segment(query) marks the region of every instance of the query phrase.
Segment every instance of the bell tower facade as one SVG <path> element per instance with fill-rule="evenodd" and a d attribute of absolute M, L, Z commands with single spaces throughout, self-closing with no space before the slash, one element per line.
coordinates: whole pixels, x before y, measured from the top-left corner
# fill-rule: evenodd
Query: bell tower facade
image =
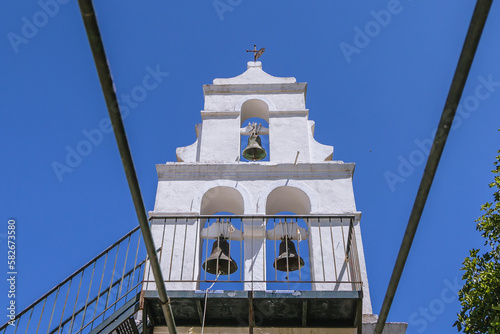
<path fill-rule="evenodd" d="M 151 225 L 167 290 L 173 293 L 205 291 L 208 283 L 218 282 L 216 287 L 221 291 L 236 291 L 233 298 L 241 292 L 262 300 L 251 305 L 253 317 L 246 320 L 249 326 L 259 326 L 254 313 L 280 301 L 284 292 L 301 299 L 301 314 L 299 323 L 304 327 L 322 325 L 315 317 L 323 311 L 314 309 L 313 297 L 326 298 L 325 322 L 344 304 L 346 317 L 358 323 L 358 334 L 361 330 L 361 317 L 365 322 L 375 320 L 372 310 L 360 228 L 361 213 L 356 209 L 352 181 L 355 164 L 333 160 L 333 147 L 318 143 L 314 138 L 315 122 L 309 119 L 309 110 L 305 107 L 307 83 L 298 83 L 294 77 L 274 77 L 263 71 L 261 61 L 250 61 L 244 74 L 231 78 L 213 80 L 213 84 L 203 86 L 205 102 L 201 113 L 202 123 L 196 125 L 197 140 L 189 146 L 176 148 L 177 161 L 157 165 L 158 185 L 154 211 L 150 212 Z M 263 326 L 279 326 L 279 319 L 287 316 L 279 313 L 276 321 L 266 317 L 271 313 L 261 310 Z M 349 320 L 340 320 L 324 327 L 353 327 Z M 156 290 L 151 279 L 145 286 L 145 290 Z M 337 298 L 344 300 L 339 305 Z"/>

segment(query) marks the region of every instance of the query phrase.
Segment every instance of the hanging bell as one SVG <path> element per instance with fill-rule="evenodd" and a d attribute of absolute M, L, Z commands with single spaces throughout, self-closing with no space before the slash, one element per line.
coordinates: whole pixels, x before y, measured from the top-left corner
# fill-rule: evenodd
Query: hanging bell
<path fill-rule="evenodd" d="M 279 249 L 280 254 L 277 258 L 273 264 L 273 267 L 277 270 L 286 272 L 295 271 L 303 267 L 304 265 L 304 260 L 298 256 L 296 251 L 295 244 L 287 236 L 284 241 L 283 239 L 280 244 Z"/>
<path fill-rule="evenodd" d="M 230 246 L 227 240 L 220 236 L 213 244 L 212 251 L 211 255 L 205 261 L 202 266 L 205 271 L 211 274 L 217 275 L 218 274 L 224 275 L 228 275 L 228 271 L 231 274 L 237 271 L 238 267 L 236 263 L 229 255 L 230 254 L 229 250 Z"/>
<path fill-rule="evenodd" d="M 264 159 L 267 155 L 265 150 L 262 146 L 261 141 L 261 139 L 257 134 L 253 133 L 249 136 L 247 147 L 244 149 L 242 154 L 244 158 L 248 159 L 246 160 L 256 161 Z"/>

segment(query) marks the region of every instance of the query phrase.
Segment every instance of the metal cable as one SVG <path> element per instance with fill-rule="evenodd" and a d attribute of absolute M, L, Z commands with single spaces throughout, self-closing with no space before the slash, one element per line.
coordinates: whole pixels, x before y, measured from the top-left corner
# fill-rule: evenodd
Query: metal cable
<path fill-rule="evenodd" d="M 101 86 L 106 103 L 125 172 L 141 229 L 153 273 L 156 283 L 159 298 L 162 309 L 168 328 L 171 334 L 176 334 L 177 332 L 161 269 L 158 260 L 142 197 L 141 192 L 127 138 L 117 99 L 115 90 L 96 17 L 92 2 L 92 0 L 79 0 L 78 2 L 94 59 Z"/>
<path fill-rule="evenodd" d="M 474 11 L 448 95 L 426 165 L 416 197 L 393 271 L 380 312 L 377 324 L 375 330 L 375 334 L 382 334 L 383 329 L 402 274 L 421 216 L 445 145 L 466 81 L 492 2 L 492 0 L 478 0 Z"/>
<path fill-rule="evenodd" d="M 205 333 L 204 332 L 205 321 L 207 304 L 208 296 L 208 292 L 214 285 L 216 283 L 221 272 L 219 271 L 215 279 L 215 280 L 210 287 L 206 289 L 205 297 L 205 301 L 204 308 L 202 325 L 201 330 L 201 334 Z M 217 267 L 218 269 L 218 264 Z"/>

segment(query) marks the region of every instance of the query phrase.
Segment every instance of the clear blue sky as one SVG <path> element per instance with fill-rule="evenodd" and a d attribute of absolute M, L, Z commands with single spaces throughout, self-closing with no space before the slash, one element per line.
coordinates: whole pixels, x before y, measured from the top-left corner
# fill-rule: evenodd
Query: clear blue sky
<path fill-rule="evenodd" d="M 155 164 L 175 160 L 175 148 L 193 143 L 203 104 L 202 84 L 211 83 L 214 78 L 235 76 L 243 72 L 252 56 L 244 51 L 256 45 L 267 49 L 262 57 L 263 69 L 274 76 L 293 76 L 308 84 L 307 106 L 316 125 L 316 139 L 322 144 L 335 145 L 334 159 L 356 163 L 354 183 L 358 211 L 363 211 L 361 223 L 374 312 L 378 314 L 423 170 L 426 147 L 439 120 L 474 7 L 474 1 L 375 0 L 350 2 L 324 1 L 253 1 L 247 0 L 142 2 L 109 0 L 94 3 L 118 95 L 129 111 L 125 124 L 147 210 L 153 209 L 157 181 Z M 113 134 L 101 133 L 90 147 L 82 144 L 108 115 L 76 0 L 53 0 L 29 1 L 4 0 L 0 6 L 0 111 L 0 161 L 1 257 L 6 257 L 7 219 L 16 218 L 18 235 L 18 303 L 25 307 L 138 224 Z M 388 320 L 410 322 L 408 333 L 450 333 L 460 304 L 448 287 L 461 277 L 460 266 L 469 249 L 483 245 L 474 225 L 482 203 L 493 200 L 489 186 L 495 153 L 500 147 L 500 80 L 498 32 L 500 28 L 500 5 L 497 1 L 493 6 L 462 98 L 461 110 L 451 132 Z M 143 79 L 153 69 L 162 72 L 155 87 L 145 91 Z M 83 150 L 88 155 L 67 163 L 68 150 Z M 7 302 L 5 281 L 0 282 L 0 307 Z M 69 167 L 58 175 L 53 168 L 57 163 Z"/>

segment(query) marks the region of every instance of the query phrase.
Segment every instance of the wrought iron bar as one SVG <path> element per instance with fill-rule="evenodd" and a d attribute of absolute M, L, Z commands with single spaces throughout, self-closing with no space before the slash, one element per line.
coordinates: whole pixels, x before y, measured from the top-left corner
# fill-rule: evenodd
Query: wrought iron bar
<path fill-rule="evenodd" d="M 105 309 L 107 309 L 108 304 L 111 293 L 112 285 L 116 268 L 117 261 L 119 253 L 119 251 L 120 243 L 117 247 L 115 259 L 112 272 L 111 275 L 110 283 L 108 293 L 106 298 Z"/>
<path fill-rule="evenodd" d="M 40 325 L 44 311 L 47 300 L 47 297 L 44 302 L 42 307 L 42 311 L 40 312 L 40 316 L 36 331 L 36 333 L 38 333 Z"/>
<path fill-rule="evenodd" d="M 106 270 L 105 272 L 105 269 L 107 264 L 108 256 L 109 253 L 106 253 L 105 259 L 104 261 L 102 273 L 98 291 L 96 300 L 94 308 L 94 312 L 92 320 L 93 319 L 95 319 L 98 306 L 99 299 L 101 295 L 101 291 L 104 278 Z M 104 292 L 103 293 L 104 295 Z"/>
<path fill-rule="evenodd" d="M 124 277 L 125 277 L 126 264 L 127 264 L 129 249 L 131 240 L 130 237 L 127 246 L 127 248 L 125 257 L 124 264 L 122 272 L 122 275 L 119 288 L 117 292 L 116 298 L 118 298 L 121 294 L 122 286 Z"/>
<path fill-rule="evenodd" d="M 55 299 L 52 310 L 49 322 L 47 329 L 47 334 L 49 333 L 55 309 L 58 297 L 60 289 L 61 288 L 58 288 L 56 294 Z"/>
<path fill-rule="evenodd" d="M 140 243 L 141 239 L 142 238 L 138 238 L 138 242 L 136 250 L 135 258 L 134 263 L 134 268 L 136 267 L 137 263 L 138 256 Z M 135 274 L 135 270 L 132 275 L 131 282 L 133 283 L 134 278 Z M 127 283 L 127 291 L 129 291 L 129 286 Z"/>
<path fill-rule="evenodd" d="M 323 243 L 322 240 L 322 232 L 320 219 L 318 217 L 318 224 L 319 240 L 321 252 L 321 259 L 323 276 L 323 280 L 327 279 L 326 278 L 324 263 Z"/>
<path fill-rule="evenodd" d="M 266 238 L 267 238 L 265 231 L 264 230 L 263 237 L 263 241 L 262 239 L 264 249 L 263 250 L 263 258 L 266 259 L 267 257 L 267 256 Z M 263 261 L 263 277 L 267 277 L 267 269 L 265 263 L 265 261 Z M 264 226 L 267 226 L 267 222 L 265 220 L 264 222 Z M 240 270 L 240 274 L 241 276 L 241 271 L 243 270 Z M 241 261 L 240 263 L 242 263 Z"/>
<path fill-rule="evenodd" d="M 163 227 L 163 231 L 161 244 L 163 245 L 164 243 L 165 231 L 167 223 L 166 225 L 166 220 L 165 218 L 165 223 Z M 160 264 L 162 260 L 163 249 L 160 253 L 159 258 Z"/>
<path fill-rule="evenodd" d="M 97 262 L 95 262 L 93 268 L 91 276 L 88 290 L 86 299 L 84 308 L 85 310 L 82 316 L 82 324 L 81 322 L 80 328 L 83 327 L 86 314 L 87 304 L 88 306 L 88 301 L 90 294 L 91 289 L 94 275 Z"/>
<path fill-rule="evenodd" d="M 329 218 L 329 224 L 330 234 L 332 242 L 332 249 L 333 263 L 335 275 L 335 277 L 338 277 L 337 269 L 336 258 L 334 242 L 333 231 L 331 222 L 331 218 Z"/>
<path fill-rule="evenodd" d="M 174 250 L 176 236 L 177 234 L 177 219 L 175 219 L 175 223 L 174 228 L 172 239 L 172 246 L 170 262 L 169 279 L 171 278 L 172 267 Z M 165 218 L 165 222 L 166 224 L 166 220 Z M 163 246 L 163 244 L 161 245 Z M 163 249 L 163 247 L 161 248 Z"/>
<path fill-rule="evenodd" d="M 28 320 L 28 324 L 27 325 L 25 334 L 29 333 L 28 332 L 29 327 L 31 319 L 33 312 L 34 309 L 31 309 L 30 315 Z"/>
<path fill-rule="evenodd" d="M 184 261 L 186 249 L 186 245 L 187 229 L 187 224 L 185 224 L 184 233 L 183 251 L 182 254 L 182 264 Z M 182 266 L 181 269 L 180 277 L 182 280 L 184 270 L 184 266 Z"/>
<path fill-rule="evenodd" d="M 58 334 L 63 325 L 62 324 L 67 303 L 70 290 L 73 280 L 71 279 L 68 285 L 68 288 L 63 308 L 61 315 L 61 317 L 59 325 L 57 329 L 57 332 Z"/>
<path fill-rule="evenodd" d="M 21 320 L 21 318 L 18 318 L 17 324 L 16 325 L 14 334 L 16 334 Z M 5 329 L 7 328 L 6 326 Z"/>
<path fill-rule="evenodd" d="M 75 299 L 75 302 L 72 314 L 73 314 L 71 320 L 70 324 L 70 328 L 69 332 L 71 333 L 73 328 L 73 322 L 75 318 L 75 313 L 79 297 L 82 281 L 83 281 L 84 271 L 82 271 L 77 292 L 77 295 Z"/>
<path fill-rule="evenodd" d="M 240 242 L 240 263 L 243 263 L 244 256 L 243 255 L 244 251 L 243 250 L 243 244 L 244 243 Z M 240 275 L 239 273 L 240 279 L 241 280 L 242 280 L 242 276 L 243 270 L 240 269 Z M 243 222 L 241 222 L 241 227 L 243 230 Z"/>
<path fill-rule="evenodd" d="M 274 259 L 277 259 L 278 255 L 277 254 L 276 247 L 277 241 L 275 237 L 273 241 L 274 247 Z M 277 279 L 277 271 L 276 269 L 274 270 L 275 276 L 275 281 L 279 281 Z M 275 218 L 273 221 L 274 225 L 273 227 L 275 231 L 276 228 L 276 221 Z"/>
<path fill-rule="evenodd" d="M 207 259 L 209 255 L 208 254 L 208 242 L 209 241 L 205 242 L 206 250 L 205 252 Z M 207 272 L 205 269 L 204 274 L 204 280 L 206 280 Z M 172 267 L 172 261 L 170 264 L 170 271 Z M 173 254 L 173 244 L 172 246 L 172 256 Z M 174 229 L 175 231 L 175 226 Z"/>
<path fill-rule="evenodd" d="M 227 278 L 228 283 L 230 280 L 231 272 L 230 267 L 231 261 L 227 261 L 227 268 L 226 268 L 228 273 Z M 229 246 L 229 252 L 228 256 L 231 260 L 231 250 L 232 246 L 231 240 L 232 242 L 231 237 L 232 237 L 230 233 L 229 238 L 229 242 L 228 240 Z M 187 228 L 187 225 L 186 226 Z"/>
<path fill-rule="evenodd" d="M 341 226 L 341 230 L 343 245 L 344 252 L 345 258 L 344 260 L 347 264 L 348 260 L 348 257 L 347 259 L 348 254 L 345 235 L 344 230 L 343 220 L 341 217 L 340 222 Z M 352 269 L 350 265 L 346 265 L 346 269 L 348 277 L 348 280 L 349 278 L 352 282 L 352 275 L 351 273 Z M 348 238 L 347 243 L 350 243 L 350 239 L 349 237 L 350 235 L 348 233 Z M 350 225 L 352 225 L 352 218 L 350 221 Z"/>

